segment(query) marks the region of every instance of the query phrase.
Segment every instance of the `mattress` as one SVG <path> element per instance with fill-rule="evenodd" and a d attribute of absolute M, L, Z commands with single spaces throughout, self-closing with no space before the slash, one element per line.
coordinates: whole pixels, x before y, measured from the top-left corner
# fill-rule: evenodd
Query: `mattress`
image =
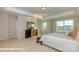
<path fill-rule="evenodd" d="M 79 42 L 75 40 L 74 40 L 66 35 L 65 33 L 51 33 L 49 34 L 43 35 L 41 39 L 39 40 L 41 41 L 45 44 L 46 44 L 57 49 L 61 51 L 79 51 Z"/>
<path fill-rule="evenodd" d="M 43 35 L 41 39 L 40 40 L 40 41 L 47 40 L 49 41 L 50 39 L 51 41 L 55 39 L 56 41 L 56 39 L 59 40 L 68 40 L 75 41 L 70 37 L 69 37 L 64 33 L 52 33 L 44 35 Z"/>

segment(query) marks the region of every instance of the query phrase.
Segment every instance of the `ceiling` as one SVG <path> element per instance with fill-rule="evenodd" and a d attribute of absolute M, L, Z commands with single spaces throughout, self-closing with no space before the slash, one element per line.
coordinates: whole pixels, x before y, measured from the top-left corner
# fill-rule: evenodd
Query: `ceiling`
<path fill-rule="evenodd" d="M 72 11 L 74 9 L 74 7 L 47 7 L 47 9 L 46 9 L 46 13 L 43 13 L 41 7 L 16 7 L 23 10 L 33 14 L 37 14 L 37 15 L 43 16 L 43 17 L 49 17 L 49 16 L 52 16 L 57 14 L 64 13 L 64 12 Z M 76 8 L 76 7 L 75 8 Z"/>

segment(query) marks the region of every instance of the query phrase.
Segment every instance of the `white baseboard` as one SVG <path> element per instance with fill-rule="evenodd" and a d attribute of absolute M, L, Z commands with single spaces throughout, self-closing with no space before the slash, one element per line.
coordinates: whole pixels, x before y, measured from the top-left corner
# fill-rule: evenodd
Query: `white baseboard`
<path fill-rule="evenodd" d="M 11 38 L 7 38 L 10 39 L 17 39 L 17 37 L 9 37 Z"/>
<path fill-rule="evenodd" d="M 8 38 L 0 38 L 0 40 L 8 40 Z"/>

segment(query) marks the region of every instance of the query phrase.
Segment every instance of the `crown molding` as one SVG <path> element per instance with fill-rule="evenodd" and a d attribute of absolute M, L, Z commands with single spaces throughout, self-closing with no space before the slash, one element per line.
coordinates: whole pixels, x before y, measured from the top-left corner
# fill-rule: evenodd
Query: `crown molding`
<path fill-rule="evenodd" d="M 13 7 L 4 7 L 4 10 L 7 11 L 13 12 L 19 14 L 21 14 L 27 16 L 32 16 L 33 14 L 23 10 Z"/>
<path fill-rule="evenodd" d="M 27 16 L 31 16 L 35 15 L 31 13 L 17 8 L 13 7 L 2 7 L 4 8 L 0 8 L 0 10 L 8 11 L 13 12 L 19 14 L 21 14 Z M 74 15 L 74 10 L 73 10 L 71 11 L 70 11 L 62 13 L 56 15 L 50 16 L 44 18 L 42 19 L 46 20 L 52 19 L 65 16 L 70 16 Z M 78 10 L 79 12 L 79 7 Z"/>
<path fill-rule="evenodd" d="M 45 20 L 52 19 L 64 16 L 70 16 L 74 15 L 74 11 L 73 10 L 71 11 L 62 13 L 55 15 L 44 18 L 47 19 Z"/>

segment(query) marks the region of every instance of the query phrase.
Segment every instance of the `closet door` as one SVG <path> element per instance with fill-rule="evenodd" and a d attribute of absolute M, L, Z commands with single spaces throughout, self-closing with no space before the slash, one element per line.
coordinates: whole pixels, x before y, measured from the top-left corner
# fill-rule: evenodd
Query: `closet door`
<path fill-rule="evenodd" d="M 9 14 L 8 20 L 9 18 L 8 25 L 8 35 L 10 39 L 12 38 L 16 38 L 16 30 L 17 32 L 16 28 L 16 24 L 17 26 L 16 21 L 17 20 L 16 16 L 10 15 Z"/>

